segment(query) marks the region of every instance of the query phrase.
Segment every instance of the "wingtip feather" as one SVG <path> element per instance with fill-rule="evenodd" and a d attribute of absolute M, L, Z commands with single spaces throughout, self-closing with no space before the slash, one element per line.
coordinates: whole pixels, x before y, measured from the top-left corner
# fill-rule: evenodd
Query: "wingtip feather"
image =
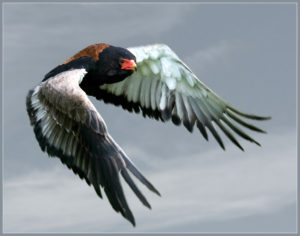
<path fill-rule="evenodd" d="M 151 209 L 151 206 L 147 200 L 144 196 L 140 191 L 133 181 L 130 176 L 126 170 L 127 169 L 122 169 L 121 172 L 122 175 L 125 180 L 136 195 L 142 203 L 145 206 L 150 209 Z"/>
<path fill-rule="evenodd" d="M 265 116 L 267 117 L 261 116 L 259 116 L 251 114 L 245 113 L 231 106 L 228 106 L 229 109 L 234 112 L 244 117 L 255 120 L 270 120 L 271 118 L 271 116 Z"/>

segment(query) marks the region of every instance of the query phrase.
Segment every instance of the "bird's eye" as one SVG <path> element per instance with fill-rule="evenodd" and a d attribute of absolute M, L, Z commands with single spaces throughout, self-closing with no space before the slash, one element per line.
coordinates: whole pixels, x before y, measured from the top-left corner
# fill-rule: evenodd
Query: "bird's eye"
<path fill-rule="evenodd" d="M 122 58 L 120 60 L 119 58 L 119 63 L 122 67 L 123 62 L 124 64 L 124 59 Z"/>

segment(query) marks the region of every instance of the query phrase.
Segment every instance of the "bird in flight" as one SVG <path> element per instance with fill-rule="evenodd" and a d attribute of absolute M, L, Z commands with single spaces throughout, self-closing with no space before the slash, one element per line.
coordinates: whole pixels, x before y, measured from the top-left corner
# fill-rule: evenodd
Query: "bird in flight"
<path fill-rule="evenodd" d="M 41 149 L 49 155 L 57 157 L 69 168 L 89 185 L 93 186 L 97 194 L 101 199 L 104 191 L 112 207 L 135 226 L 135 219 L 127 203 L 120 180 L 121 175 L 139 199 L 146 207 L 152 208 L 129 174 L 128 170 L 150 190 L 159 195 L 158 191 L 141 173 L 122 149 L 109 134 L 105 122 L 89 99 L 88 95 L 123 108 L 131 112 L 141 113 L 145 116 L 166 122 L 170 120 L 176 125 L 183 124 L 191 133 L 195 125 L 207 141 L 209 130 L 220 146 L 225 149 L 224 144 L 214 126 L 218 126 L 235 145 L 243 151 L 243 148 L 234 136 L 233 132 L 245 139 L 258 145 L 261 145 L 239 128 L 236 123 L 256 132 L 265 132 L 259 128 L 247 122 L 244 118 L 256 120 L 265 120 L 270 118 L 245 113 L 235 108 L 216 94 L 198 79 L 189 68 L 167 45 L 161 44 L 128 48 L 122 48 L 102 43 L 92 45 L 82 50 L 49 72 L 39 84 L 28 93 L 26 100 L 27 111 L 37 139 Z"/>

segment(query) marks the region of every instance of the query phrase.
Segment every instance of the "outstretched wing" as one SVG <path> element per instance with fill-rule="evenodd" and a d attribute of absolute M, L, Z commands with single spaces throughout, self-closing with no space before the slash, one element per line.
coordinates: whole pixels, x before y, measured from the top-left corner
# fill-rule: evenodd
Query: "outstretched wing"
<path fill-rule="evenodd" d="M 42 150 L 47 152 L 51 156 L 58 156 L 64 165 L 65 164 L 89 184 L 93 186 L 98 195 L 102 198 L 101 188 L 102 186 L 113 208 L 120 213 L 135 226 L 135 221 L 126 201 L 119 178 L 119 172 L 145 206 L 151 208 L 146 199 L 137 187 L 127 172 L 127 168 L 143 183 L 152 191 L 159 194 L 153 186 L 136 168 L 131 162 L 124 152 L 117 144 L 107 132 L 106 126 L 102 118 L 79 85 L 81 80 L 87 72 L 85 69 L 71 69 L 49 78 L 30 91 L 27 97 L 27 110 L 37 139 Z"/>
<path fill-rule="evenodd" d="M 235 108 L 221 98 L 199 80 L 168 46 L 164 45 L 152 45 L 143 47 L 127 48 L 136 56 L 137 66 L 137 70 L 131 76 L 120 82 L 112 84 L 104 84 L 90 93 L 97 98 L 116 105 L 120 105 L 125 109 L 138 113 L 142 111 L 143 115 L 166 121 L 171 118 L 174 124 L 178 125 L 182 122 L 185 127 L 191 132 L 196 125 L 206 140 L 208 140 L 207 127 L 210 131 L 222 148 L 225 149 L 223 142 L 216 130 L 214 124 L 218 126 L 233 143 L 243 150 L 241 146 L 230 130 L 247 140 L 255 143 L 259 145 L 259 143 L 253 139 L 238 127 L 235 122 L 254 131 L 263 132 L 264 131 L 245 121 L 241 117 L 257 120 L 262 120 L 269 119 L 269 117 L 261 117 L 244 113 Z"/>

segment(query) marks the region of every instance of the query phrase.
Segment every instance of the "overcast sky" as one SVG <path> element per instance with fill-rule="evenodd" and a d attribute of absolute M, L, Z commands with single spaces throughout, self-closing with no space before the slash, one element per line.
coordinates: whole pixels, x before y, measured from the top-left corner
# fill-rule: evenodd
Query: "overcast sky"
<path fill-rule="evenodd" d="M 51 4 L 18 4 L 4 5 L 4 153 L 4 232 L 294 232 L 296 228 L 296 186 L 297 182 L 296 151 L 296 4 Z M 170 46 L 188 65 L 202 81 L 222 97 L 241 110 L 259 115 L 272 116 L 272 120 L 254 123 L 268 132 L 267 134 L 248 133 L 261 143 L 262 148 L 240 139 L 246 151 L 242 152 L 230 143 L 226 142 L 227 151 L 223 151 L 212 137 L 207 143 L 196 130 L 191 134 L 183 127 L 176 127 L 170 123 L 162 123 L 124 111 L 120 108 L 91 99 L 105 120 L 110 133 L 163 196 L 159 198 L 139 184 L 152 206 L 152 210 L 145 208 L 129 189 L 124 186 L 129 205 L 136 219 L 137 227 L 133 227 L 112 209 L 105 196 L 103 200 L 97 197 L 93 189 L 89 187 L 55 158 L 49 158 L 40 149 L 26 115 L 25 98 L 28 90 L 37 85 L 48 71 L 88 45 L 102 42 L 117 46 L 128 47 L 157 43 L 164 43 Z"/>

